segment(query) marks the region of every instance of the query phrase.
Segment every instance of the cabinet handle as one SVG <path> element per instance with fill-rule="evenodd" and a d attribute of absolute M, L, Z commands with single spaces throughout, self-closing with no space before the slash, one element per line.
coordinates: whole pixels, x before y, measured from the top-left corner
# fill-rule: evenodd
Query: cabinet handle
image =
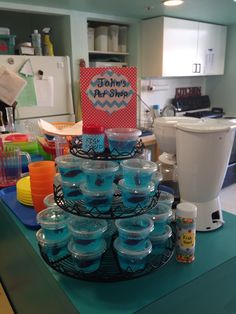
<path fill-rule="evenodd" d="M 198 63 L 197 66 L 197 73 L 201 73 L 201 69 L 202 67 L 201 63 Z"/>
<path fill-rule="evenodd" d="M 197 65 L 198 64 L 194 63 L 192 65 L 192 73 L 197 73 Z"/>

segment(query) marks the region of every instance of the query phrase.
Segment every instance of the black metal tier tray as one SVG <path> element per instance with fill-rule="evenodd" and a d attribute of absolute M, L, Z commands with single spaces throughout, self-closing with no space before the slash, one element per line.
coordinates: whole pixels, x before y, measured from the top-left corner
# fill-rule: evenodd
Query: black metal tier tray
<path fill-rule="evenodd" d="M 90 273 L 85 273 L 81 271 L 75 269 L 72 256 L 68 254 L 68 255 L 56 260 L 50 259 L 43 251 L 41 246 L 39 245 L 41 255 L 44 260 L 51 268 L 60 273 L 73 278 L 78 279 L 89 281 L 104 282 L 111 282 L 134 279 L 148 274 L 156 271 L 168 263 L 172 256 L 174 252 L 174 239 L 172 236 L 168 241 L 165 251 L 162 255 L 153 255 L 152 252 L 149 256 L 145 269 L 138 271 L 134 272 L 130 271 L 125 271 L 120 268 L 118 260 L 115 252 L 112 248 L 108 248 L 106 252 L 102 255 L 101 264 L 99 268 L 96 272 Z"/>
<path fill-rule="evenodd" d="M 141 139 L 139 140 L 134 148 L 131 152 L 124 152 L 122 153 L 114 149 L 111 152 L 107 147 L 104 152 L 100 153 L 95 152 L 92 148 L 88 151 L 83 151 L 82 148 L 82 141 L 80 137 L 73 137 L 69 142 L 70 153 L 75 156 L 78 157 L 87 159 L 104 160 L 120 160 L 134 158 L 139 156 L 143 153 L 144 145 Z"/>
<path fill-rule="evenodd" d="M 122 200 L 121 194 L 117 191 L 114 195 L 111 208 L 108 212 L 104 213 L 100 212 L 98 208 L 94 207 L 90 210 L 87 209 L 83 200 L 75 201 L 66 200 L 63 194 L 61 185 L 54 185 L 54 198 L 57 205 L 64 210 L 72 214 L 91 218 L 112 219 L 126 218 L 144 214 L 145 213 L 156 205 L 158 201 L 159 195 L 159 191 L 152 197 L 151 202 L 148 206 L 143 207 L 138 203 L 135 208 L 130 208 L 124 207 Z"/>

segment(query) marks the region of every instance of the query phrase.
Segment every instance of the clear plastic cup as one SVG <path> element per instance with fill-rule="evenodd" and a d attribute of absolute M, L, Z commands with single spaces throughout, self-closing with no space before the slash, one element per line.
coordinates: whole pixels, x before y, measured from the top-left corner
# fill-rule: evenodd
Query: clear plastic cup
<path fill-rule="evenodd" d="M 164 228 L 162 233 L 161 233 L 150 235 L 150 240 L 152 244 L 152 254 L 156 255 L 160 255 L 163 254 L 167 247 L 168 240 L 172 235 L 172 230 L 170 226 L 168 225 L 167 224 Z"/>
<path fill-rule="evenodd" d="M 154 162 L 142 159 L 134 158 L 135 159 L 131 159 L 125 160 L 121 162 L 121 166 L 123 170 L 123 175 L 124 181 L 126 185 L 133 188 L 138 187 L 144 187 L 148 186 L 151 182 L 153 174 L 157 169 L 157 165 Z"/>
<path fill-rule="evenodd" d="M 57 241 L 61 241 L 67 238 L 69 234 L 67 224 L 68 224 L 69 214 L 60 208 L 53 206 L 55 207 L 50 207 L 45 209 L 41 211 L 37 214 L 37 221 L 43 230 L 44 234 L 46 240 Z"/>
<path fill-rule="evenodd" d="M 67 182 L 66 181 L 62 181 L 62 189 L 64 197 L 65 200 L 74 201 L 78 201 L 83 199 L 84 197 L 81 188 L 81 183 L 77 182 L 73 183 L 71 181 Z"/>
<path fill-rule="evenodd" d="M 100 266 L 102 256 L 104 253 L 106 249 L 106 244 L 105 240 L 102 241 L 100 247 L 96 250 L 88 252 L 86 252 L 78 250 L 73 240 L 71 240 L 68 245 L 68 250 L 70 253 L 73 259 L 75 270 L 80 271 L 86 273 L 92 273 L 98 270 Z"/>
<path fill-rule="evenodd" d="M 74 183 L 76 182 L 80 182 L 84 180 L 84 176 L 82 168 L 82 165 L 84 161 L 85 160 L 74 156 L 70 154 L 66 155 L 64 155 L 57 157 L 56 157 L 55 161 L 57 165 L 59 172 L 60 172 L 62 181 L 70 182 Z"/>
<path fill-rule="evenodd" d="M 142 250 L 145 248 L 146 242 L 150 234 L 153 230 L 154 228 L 154 224 L 152 220 L 146 214 L 140 216 L 123 219 L 118 219 L 115 223 L 117 227 L 120 241 L 121 241 L 123 248 L 129 250 Z"/>
<path fill-rule="evenodd" d="M 116 188 L 115 184 L 113 184 L 112 188 L 106 191 L 90 191 L 87 186 L 84 182 L 80 187 L 82 191 L 84 198 L 85 206 L 87 210 L 91 213 L 93 213 L 93 211 L 96 215 L 100 214 L 98 213 L 105 214 L 109 212 L 111 208 L 112 204 L 113 196 L 114 193 Z"/>
<path fill-rule="evenodd" d="M 119 263 L 121 269 L 127 272 L 131 272 L 142 271 L 145 267 L 147 263 L 147 258 L 150 253 L 151 253 L 152 249 L 152 245 L 150 240 L 146 240 L 143 250 L 130 250 L 123 247 L 123 244 L 119 238 L 116 238 L 113 244 L 117 254 Z"/>
<path fill-rule="evenodd" d="M 111 155 L 132 155 L 134 152 L 135 147 L 137 143 L 138 139 L 142 132 L 138 129 L 130 128 L 112 128 L 110 129 L 106 129 L 105 132 L 106 136 L 107 136 L 109 148 Z"/>
<path fill-rule="evenodd" d="M 155 207 L 148 211 L 147 214 L 153 221 L 154 223 L 154 229 L 152 233 L 153 235 L 156 234 L 162 234 L 165 230 L 166 225 L 167 225 L 172 214 L 172 210 L 170 206 L 164 203 L 160 202 L 161 203 L 158 202 Z"/>
<path fill-rule="evenodd" d="M 38 242 L 41 246 L 42 248 L 42 252 L 47 255 L 48 258 L 52 260 L 57 260 L 69 254 L 67 247 L 70 237 L 60 241 L 56 240 L 47 240 L 42 229 L 39 229 L 36 234 L 36 237 Z"/>
<path fill-rule="evenodd" d="M 133 188 L 126 185 L 123 179 L 119 181 L 118 185 L 122 195 L 122 200 L 125 207 L 130 208 L 138 209 L 140 208 L 144 208 L 150 205 L 152 199 L 152 195 L 154 192 L 154 185 L 151 181 L 151 184 L 145 187 L 137 187 Z"/>
<path fill-rule="evenodd" d="M 90 161 L 85 161 L 82 166 L 82 168 L 85 174 L 85 178 L 87 185 L 88 189 L 92 191 L 106 191 L 111 189 L 115 175 L 119 168 L 119 164 L 115 162 L 111 161 L 100 161 L 88 160 Z"/>
<path fill-rule="evenodd" d="M 54 193 L 50 193 L 52 194 L 47 195 L 44 199 L 43 201 L 46 207 L 50 207 L 57 206 L 57 203 L 55 202 Z"/>
<path fill-rule="evenodd" d="M 82 252 L 98 251 L 101 246 L 101 243 L 103 239 L 104 234 L 107 229 L 107 223 L 105 220 L 99 219 L 93 219 L 82 217 L 75 217 L 77 218 L 72 218 L 69 222 L 68 227 L 74 241 L 74 245 L 76 249 Z"/>

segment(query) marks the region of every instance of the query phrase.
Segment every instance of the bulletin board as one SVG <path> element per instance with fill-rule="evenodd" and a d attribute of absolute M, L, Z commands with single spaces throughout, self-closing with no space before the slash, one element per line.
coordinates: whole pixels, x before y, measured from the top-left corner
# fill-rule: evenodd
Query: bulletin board
<path fill-rule="evenodd" d="M 136 128 L 137 120 L 137 97 L 136 99 L 137 91 L 137 69 L 134 67 L 127 67 L 123 68 L 115 67 L 110 67 L 108 68 L 80 68 L 81 97 L 83 125 L 94 124 L 102 125 L 106 128 L 124 127 L 127 128 Z"/>

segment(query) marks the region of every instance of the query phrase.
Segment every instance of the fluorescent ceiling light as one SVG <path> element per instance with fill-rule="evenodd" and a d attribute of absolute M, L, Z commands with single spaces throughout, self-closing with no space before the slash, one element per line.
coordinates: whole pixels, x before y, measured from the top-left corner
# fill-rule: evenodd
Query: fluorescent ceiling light
<path fill-rule="evenodd" d="M 180 5 L 185 1 L 181 0 L 162 0 L 162 3 L 167 6 L 176 6 Z"/>

